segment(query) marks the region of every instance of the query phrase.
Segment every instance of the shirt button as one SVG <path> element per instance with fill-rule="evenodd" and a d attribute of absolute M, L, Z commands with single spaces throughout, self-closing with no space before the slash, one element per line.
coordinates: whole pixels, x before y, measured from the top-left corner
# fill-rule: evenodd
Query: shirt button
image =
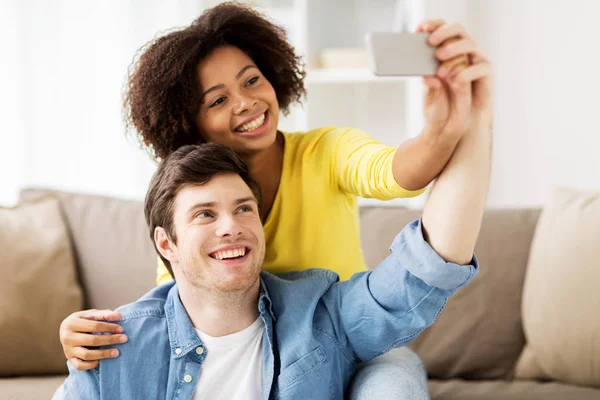
<path fill-rule="evenodd" d="M 202 355 L 204 352 L 204 350 L 202 346 L 200 346 L 196 348 L 196 352 L 198 355 Z"/>
<path fill-rule="evenodd" d="M 188 374 L 189 375 L 185 375 L 184 378 L 184 382 L 189 383 L 192 381 L 192 376 Z"/>
<path fill-rule="evenodd" d="M 181 348 L 176 348 L 175 351 L 176 354 L 178 355 L 182 353 L 182 352 Z"/>

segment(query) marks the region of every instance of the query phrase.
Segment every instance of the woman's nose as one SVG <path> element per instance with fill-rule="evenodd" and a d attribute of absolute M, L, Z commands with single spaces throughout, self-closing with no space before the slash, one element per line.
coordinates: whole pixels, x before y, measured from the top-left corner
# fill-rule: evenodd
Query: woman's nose
<path fill-rule="evenodd" d="M 244 94 L 237 94 L 234 104 L 234 108 L 233 110 L 235 114 L 240 114 L 247 111 L 252 110 L 257 101 L 253 98 Z"/>

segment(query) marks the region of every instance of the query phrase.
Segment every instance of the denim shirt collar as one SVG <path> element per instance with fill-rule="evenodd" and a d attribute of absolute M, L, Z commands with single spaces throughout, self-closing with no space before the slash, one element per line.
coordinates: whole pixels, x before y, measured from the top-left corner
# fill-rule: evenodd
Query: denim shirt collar
<path fill-rule="evenodd" d="M 274 322 L 276 322 L 276 318 L 273 310 L 273 306 L 272 301 L 269 294 L 265 283 L 261 275 L 260 280 L 260 293 L 259 297 L 258 308 L 260 315 L 264 315 L 267 311 Z"/>
<path fill-rule="evenodd" d="M 164 307 L 167 323 L 170 346 L 171 352 L 171 356 L 176 359 L 185 357 L 190 351 L 203 344 L 198 336 L 189 317 L 180 299 L 178 285 L 175 284 L 170 290 Z M 258 304 L 258 310 L 260 315 L 264 321 L 271 319 L 274 323 L 276 319 L 274 314 L 271 300 L 262 277 L 260 277 L 260 292 Z"/>
<path fill-rule="evenodd" d="M 179 289 L 176 283 L 170 290 L 164 307 L 167 323 L 169 339 L 171 351 L 171 357 L 176 359 L 184 357 L 194 349 L 202 344 L 180 299 L 179 294 Z"/>

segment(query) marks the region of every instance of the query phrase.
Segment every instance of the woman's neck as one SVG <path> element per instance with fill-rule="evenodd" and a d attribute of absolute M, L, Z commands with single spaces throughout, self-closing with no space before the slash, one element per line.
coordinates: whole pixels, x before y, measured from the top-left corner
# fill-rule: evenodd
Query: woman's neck
<path fill-rule="evenodd" d="M 265 221 L 273 205 L 281 179 L 283 164 L 284 145 L 285 141 L 283 135 L 278 132 L 277 137 L 273 144 L 268 148 L 260 152 L 243 157 L 248 167 L 250 175 L 253 179 L 257 181 L 261 188 L 262 200 L 262 204 L 261 215 Z"/>

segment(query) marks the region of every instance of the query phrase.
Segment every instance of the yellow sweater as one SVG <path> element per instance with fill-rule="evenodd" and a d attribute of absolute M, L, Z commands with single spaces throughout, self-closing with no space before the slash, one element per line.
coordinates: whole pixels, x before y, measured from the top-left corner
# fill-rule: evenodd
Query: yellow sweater
<path fill-rule="evenodd" d="M 273 273 L 277 273 L 310 268 L 328 268 L 339 274 L 342 280 L 348 279 L 355 273 L 366 269 L 360 244 L 357 196 L 374 198 L 385 200 L 402 197 L 415 197 L 425 190 L 409 191 L 399 186 L 393 177 L 392 162 L 396 148 L 383 145 L 360 130 L 326 127 L 303 133 L 284 133 L 285 141 L 282 176 L 273 206 L 264 226 L 266 245 L 264 269 Z M 159 259 L 157 282 L 161 284 L 172 279 L 165 267 Z"/>

